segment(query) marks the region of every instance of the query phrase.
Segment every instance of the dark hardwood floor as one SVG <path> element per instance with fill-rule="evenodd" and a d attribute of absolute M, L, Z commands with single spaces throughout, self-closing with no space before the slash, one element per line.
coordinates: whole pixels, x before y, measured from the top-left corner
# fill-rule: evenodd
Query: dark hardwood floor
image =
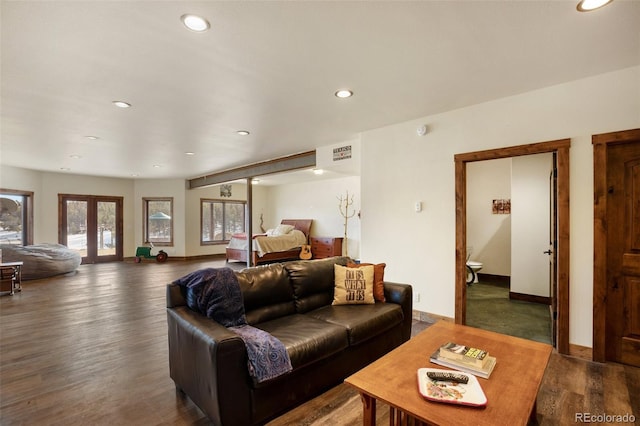
<path fill-rule="evenodd" d="M 125 262 L 81 266 L 76 275 L 24 282 L 22 293 L 0 297 L 0 425 L 209 425 L 208 420 L 190 400 L 176 392 L 168 373 L 165 301 L 165 284 L 196 269 L 223 266 L 225 261 L 170 261 L 164 264 L 146 261 L 141 264 Z M 640 369 L 614 364 L 599 364 L 553 354 L 538 399 L 537 413 L 540 424 L 574 424 L 576 413 L 618 415 L 631 414 L 640 418 Z M 345 385 L 340 386 L 274 420 L 270 425 L 344 425 L 361 424 L 361 405 L 356 393 Z M 380 404 L 379 424 L 388 424 L 384 405 Z"/>

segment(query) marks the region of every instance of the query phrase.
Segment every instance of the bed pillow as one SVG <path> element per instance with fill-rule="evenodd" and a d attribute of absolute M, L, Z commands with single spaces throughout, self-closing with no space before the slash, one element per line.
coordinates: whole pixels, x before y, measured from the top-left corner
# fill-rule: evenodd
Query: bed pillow
<path fill-rule="evenodd" d="M 386 301 L 384 294 L 384 272 L 386 265 L 385 263 L 374 264 L 370 263 L 347 263 L 347 267 L 351 268 L 355 268 L 365 266 L 374 266 L 374 284 L 373 293 L 375 301 L 382 302 Z"/>
<path fill-rule="evenodd" d="M 355 268 L 350 268 L 335 264 L 334 267 L 334 297 L 332 305 L 359 304 L 374 304 L 375 300 L 373 296 L 374 278 L 374 268 L 372 265 Z"/>
<path fill-rule="evenodd" d="M 283 224 L 279 224 L 274 230 L 272 234 L 274 236 L 286 235 L 287 234 L 296 228 L 292 225 Z"/>

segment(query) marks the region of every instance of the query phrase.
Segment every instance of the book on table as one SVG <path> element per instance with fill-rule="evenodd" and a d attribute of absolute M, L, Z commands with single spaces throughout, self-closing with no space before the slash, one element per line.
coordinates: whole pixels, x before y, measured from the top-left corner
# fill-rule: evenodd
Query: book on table
<path fill-rule="evenodd" d="M 456 362 L 461 362 L 472 366 L 481 369 L 485 367 L 489 359 L 488 356 L 488 352 L 484 350 L 463 345 L 452 342 L 448 342 L 439 347 L 439 357 Z"/>
<path fill-rule="evenodd" d="M 462 355 L 462 357 L 447 357 L 449 349 L 445 347 L 450 343 L 447 343 L 439 348 L 430 356 L 430 360 L 432 363 L 458 370 L 484 378 L 489 378 L 496 364 L 496 358 L 491 356 L 485 351 L 476 349 L 475 351 L 469 351 L 467 352 L 477 354 L 481 351 L 482 355 L 480 360 L 479 356 L 473 357 L 464 357 L 467 355 Z M 464 352 L 464 349 L 457 353 L 457 356 Z M 446 355 L 442 356 L 444 352 Z"/>

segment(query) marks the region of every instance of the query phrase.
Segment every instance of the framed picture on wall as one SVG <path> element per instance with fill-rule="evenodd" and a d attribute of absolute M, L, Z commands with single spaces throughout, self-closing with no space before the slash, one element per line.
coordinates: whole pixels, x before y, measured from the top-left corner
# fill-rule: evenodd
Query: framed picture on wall
<path fill-rule="evenodd" d="M 223 197 L 231 197 L 232 195 L 232 185 L 230 184 L 224 184 L 220 186 L 220 196 Z"/>
<path fill-rule="evenodd" d="M 495 214 L 510 214 L 511 206 L 510 199 L 494 199 L 492 202 L 492 213 Z"/>

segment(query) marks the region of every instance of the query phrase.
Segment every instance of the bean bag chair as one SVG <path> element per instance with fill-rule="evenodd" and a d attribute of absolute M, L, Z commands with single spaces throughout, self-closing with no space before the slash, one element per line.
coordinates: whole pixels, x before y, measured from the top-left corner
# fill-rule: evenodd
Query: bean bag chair
<path fill-rule="evenodd" d="M 30 280 L 43 278 L 75 272 L 81 262 L 81 255 L 76 251 L 72 250 L 61 244 L 48 244 L 40 244 L 25 246 L 6 244 L 1 244 L 2 258 L 2 262 L 23 262 L 22 273 L 22 280 Z"/>

